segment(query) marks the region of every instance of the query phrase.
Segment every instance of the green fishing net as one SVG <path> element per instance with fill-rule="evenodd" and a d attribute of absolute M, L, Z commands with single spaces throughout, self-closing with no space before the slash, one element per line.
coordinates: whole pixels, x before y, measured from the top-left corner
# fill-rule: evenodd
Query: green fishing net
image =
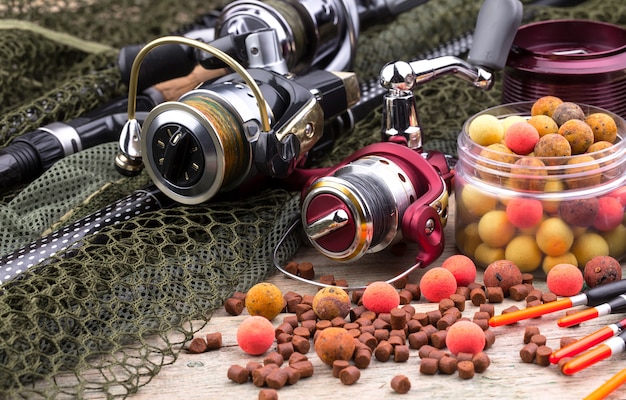
<path fill-rule="evenodd" d="M 176 206 L 147 212 L 86 237 L 79 247 L 60 252 L 31 269 L 17 280 L 0 285 L 0 398 L 45 398 L 126 397 L 147 383 L 162 367 L 175 361 L 180 350 L 234 291 L 244 291 L 273 272 L 272 251 L 299 210 L 297 194 L 280 189 L 265 189 L 234 199 L 220 199 L 196 206 Z M 71 120 L 126 93 L 127 89 L 120 79 L 116 55 L 123 45 L 146 42 L 157 37 L 190 29 L 200 16 L 220 8 L 227 2 L 191 0 L 183 2 L 172 0 L 2 0 L 0 7 L 0 145 L 51 122 Z M 0 255 L 7 254 L 53 230 L 66 226 L 150 184 L 146 173 L 130 178 L 119 175 L 113 166 L 118 144 L 107 143 L 64 158 L 32 183 L 0 194 Z M 433 0 L 386 23 L 368 27 L 361 32 L 354 70 L 361 80 L 374 79 L 386 61 L 412 60 L 463 37 L 473 29 L 481 0 Z M 464 120 L 476 112 L 501 102 L 501 83 L 498 77 L 494 90 L 482 92 L 451 76 L 417 87 L 415 93 L 427 148 L 455 154 L 456 138 Z M 590 0 L 574 8 L 527 7 L 524 21 L 555 18 L 590 18 L 626 26 L 626 16 L 620 0 Z M 382 112 L 376 109 L 357 125 L 352 133 L 342 138 L 319 164 L 331 165 L 361 147 L 379 140 Z M 291 234 L 282 245 L 279 260 L 287 260 L 298 250 L 299 238 Z"/>

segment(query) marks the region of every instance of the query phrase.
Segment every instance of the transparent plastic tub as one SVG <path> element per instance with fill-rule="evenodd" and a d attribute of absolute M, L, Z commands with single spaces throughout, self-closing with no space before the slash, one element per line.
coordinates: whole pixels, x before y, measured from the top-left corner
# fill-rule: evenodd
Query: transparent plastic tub
<path fill-rule="evenodd" d="M 456 166 L 455 189 L 456 210 L 455 219 L 456 244 L 460 252 L 473 259 L 478 266 L 483 268 L 495 260 L 506 259 L 516 263 L 523 272 L 544 274 L 557 263 L 572 263 L 582 268 L 595 255 L 609 255 L 621 261 L 626 255 L 626 219 L 623 214 L 626 201 L 626 121 L 615 114 L 600 108 L 579 104 L 586 114 L 601 112 L 609 114 L 616 122 L 618 129 L 617 139 L 611 147 L 596 152 L 564 157 L 535 157 L 531 155 L 505 154 L 477 144 L 469 137 L 468 128 L 474 118 L 485 113 L 503 119 L 513 115 L 529 118 L 533 102 L 520 102 L 498 106 L 485 110 L 467 120 L 458 139 L 458 162 Z M 542 162 L 537 165 L 529 165 L 529 157 Z"/>

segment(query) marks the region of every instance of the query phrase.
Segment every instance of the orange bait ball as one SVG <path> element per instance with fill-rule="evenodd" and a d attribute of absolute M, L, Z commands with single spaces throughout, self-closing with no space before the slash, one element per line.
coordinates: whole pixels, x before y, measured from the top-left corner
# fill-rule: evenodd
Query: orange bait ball
<path fill-rule="evenodd" d="M 567 296 L 565 297 L 573 296 L 580 293 L 583 287 L 584 281 L 583 275 L 580 269 L 575 265 L 566 263 L 562 263 L 556 265 L 550 269 L 546 277 L 546 283 L 549 290 L 558 296 Z"/>
<path fill-rule="evenodd" d="M 393 309 L 399 306 L 400 302 L 400 297 L 397 289 L 389 283 L 382 281 L 377 281 L 369 284 L 364 291 L 361 299 L 364 307 L 368 310 L 377 313 L 388 313 Z"/>
<path fill-rule="evenodd" d="M 454 276 L 458 286 L 466 286 L 475 281 L 477 273 L 476 264 L 468 257 L 461 254 L 455 254 L 443 261 L 441 267 L 450 271 Z"/>
<path fill-rule="evenodd" d="M 242 321 L 238 327 L 236 337 L 239 347 L 246 353 L 252 355 L 260 355 L 266 352 L 273 344 L 275 334 L 273 325 L 267 318 L 260 316 L 250 316 Z"/>
<path fill-rule="evenodd" d="M 314 348 L 321 361 L 328 365 L 332 365 L 334 361 L 339 360 L 350 361 L 353 355 L 356 347 L 356 343 L 354 338 L 346 329 L 339 327 L 330 327 L 320 331 L 319 336 L 315 339 Z"/>
<path fill-rule="evenodd" d="M 427 271 L 422 277 L 419 284 L 422 295 L 430 302 L 438 302 L 443 299 L 448 298 L 457 291 L 457 281 L 453 274 L 450 270 L 440 267 L 436 267 Z"/>
<path fill-rule="evenodd" d="M 486 341 L 483 329 L 475 323 L 467 320 L 462 320 L 455 323 L 448 328 L 445 341 L 448 349 L 451 353 L 455 354 L 463 353 L 478 354 L 484 349 Z"/>
<path fill-rule="evenodd" d="M 246 295 L 245 301 L 245 305 L 250 315 L 255 316 L 261 316 L 271 320 L 277 316 L 285 307 L 285 301 L 281 290 L 274 284 L 266 282 L 261 282 L 249 289 Z"/>
<path fill-rule="evenodd" d="M 351 300 L 346 291 L 338 287 L 324 287 L 317 292 L 313 298 L 312 307 L 318 318 L 322 320 L 331 320 L 337 317 L 345 318 L 349 314 L 351 307 Z"/>

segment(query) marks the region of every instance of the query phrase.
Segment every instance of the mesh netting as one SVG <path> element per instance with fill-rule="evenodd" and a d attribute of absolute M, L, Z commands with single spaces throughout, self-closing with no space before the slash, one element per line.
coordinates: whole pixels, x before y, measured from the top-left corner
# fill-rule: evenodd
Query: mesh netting
<path fill-rule="evenodd" d="M 196 206 L 177 206 L 146 213 L 85 238 L 80 248 L 58 254 L 32 269 L 19 280 L 0 286 L 0 397 L 80 398 L 95 393 L 109 397 L 123 397 L 147 383 L 163 365 L 173 362 L 182 347 L 231 293 L 245 290 L 273 272 L 271 252 L 299 209 L 296 194 L 276 189 L 229 201 L 215 201 Z M 113 0 L 109 1 L 5 0 L 0 6 L 0 55 L 3 61 L 0 67 L 0 145 L 50 122 L 69 120 L 127 93 L 116 66 L 117 48 L 186 29 L 197 17 L 220 7 L 224 2 L 201 0 Z M 0 254 L 7 254 L 49 231 L 66 225 L 150 183 L 145 173 L 133 178 L 122 178 L 112 166 L 118 145 L 110 143 L 79 152 L 59 162 L 31 184 L 0 195 Z M 370 27 L 362 31 L 354 69 L 360 78 L 376 76 L 383 64 L 394 59 L 409 60 L 472 30 L 482 1 L 474 0 L 433 0 L 396 18 L 392 23 Z M 456 137 L 465 118 L 501 100 L 501 81 L 490 92 L 482 92 L 451 76 L 427 83 L 415 90 L 426 147 L 454 154 Z M 586 18 L 626 25 L 621 0 L 591 0 L 574 8 L 527 8 L 525 22 L 551 18 Z M 360 122 L 352 134 L 342 139 L 320 164 L 330 164 L 379 139 L 381 118 L 379 109 Z M 298 248 L 298 238 L 289 237 L 279 258 L 287 260 Z"/>

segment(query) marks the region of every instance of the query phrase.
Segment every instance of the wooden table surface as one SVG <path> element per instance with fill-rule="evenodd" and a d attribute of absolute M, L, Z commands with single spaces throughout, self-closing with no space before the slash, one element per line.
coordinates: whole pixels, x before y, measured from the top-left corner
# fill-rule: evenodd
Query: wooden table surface
<path fill-rule="evenodd" d="M 492 327 L 496 335 L 495 343 L 486 351 L 492 363 L 487 370 L 468 380 L 461 379 L 458 375 L 424 375 L 419 372 L 420 362 L 417 350 L 411 350 L 409 361 L 401 363 L 392 361 L 380 362 L 373 358 L 368 368 L 362 370 L 360 380 L 352 386 L 343 385 L 338 378 L 333 377 L 330 367 L 322 363 L 312 348 L 307 355 L 314 365 L 314 375 L 278 390 L 279 399 L 335 399 L 339 398 L 366 399 L 400 398 L 391 388 L 390 381 L 396 374 L 404 374 L 411 380 L 412 388 L 406 396 L 425 399 L 481 398 L 534 399 L 582 399 L 626 366 L 626 356 L 622 353 L 571 376 L 563 375 L 554 364 L 547 367 L 522 362 L 519 353 L 523 345 L 524 330 L 528 326 L 537 326 L 546 337 L 548 346 L 558 349 L 560 340 L 564 336 L 581 337 L 607 325 L 621 320 L 625 316 L 619 314 L 601 317 L 573 328 L 559 328 L 556 322 L 566 311 L 556 313 L 506 326 Z M 220 308 L 197 336 L 213 332 L 221 332 L 224 346 L 219 350 L 198 354 L 190 354 L 184 349 L 175 363 L 164 367 L 149 383 L 129 398 L 134 400 L 181 399 L 187 400 L 232 398 L 240 400 L 257 399 L 260 389 L 251 383 L 238 384 L 227 379 L 227 369 L 234 364 L 244 365 L 253 359 L 262 363 L 264 356 L 248 356 L 240 350 L 236 342 L 236 331 L 240 322 L 247 317 L 247 313 L 233 317 Z M 402 256 L 384 252 L 368 255 L 351 264 L 337 264 L 316 253 L 312 248 L 303 246 L 294 257 L 297 262 L 313 261 L 317 275 L 332 274 L 337 278 L 344 278 L 353 286 L 376 280 L 388 279 L 413 264 L 416 248 L 410 244 Z M 303 294 L 315 294 L 315 287 L 289 278 L 277 271 L 266 279 L 277 285 L 284 292 L 293 291 Z M 450 219 L 445 229 L 446 239 L 445 253 L 432 265 L 439 266 L 446 256 L 456 253 L 453 237 L 454 222 L 452 206 Z M 422 299 L 411 303 L 418 312 L 437 310 L 437 304 L 429 303 Z M 524 308 L 524 303 L 507 299 L 503 303 L 495 304 L 496 313 L 513 304 Z M 608 399 L 626 399 L 626 386 L 616 390 Z M 478 308 L 468 301 L 463 315 L 471 318 Z M 410 282 L 417 283 L 425 270 L 419 270 L 410 275 Z M 545 280 L 535 280 L 535 286 L 546 291 Z M 275 326 L 281 323 L 285 313 L 272 320 Z M 482 283 L 480 270 L 476 281 Z"/>

